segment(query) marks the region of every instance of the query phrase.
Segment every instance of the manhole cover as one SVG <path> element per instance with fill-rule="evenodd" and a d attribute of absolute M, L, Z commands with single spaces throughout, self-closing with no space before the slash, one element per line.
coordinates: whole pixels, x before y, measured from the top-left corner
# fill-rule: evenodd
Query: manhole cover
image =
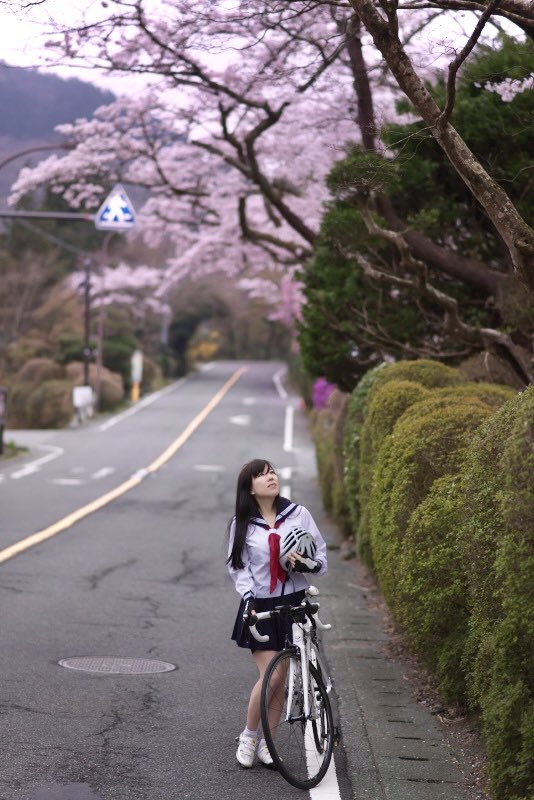
<path fill-rule="evenodd" d="M 174 664 L 152 659 L 105 656 L 104 656 L 83 656 L 63 659 L 58 662 L 60 666 L 70 669 L 96 673 L 117 674 L 146 674 L 168 672 L 178 668 Z"/>

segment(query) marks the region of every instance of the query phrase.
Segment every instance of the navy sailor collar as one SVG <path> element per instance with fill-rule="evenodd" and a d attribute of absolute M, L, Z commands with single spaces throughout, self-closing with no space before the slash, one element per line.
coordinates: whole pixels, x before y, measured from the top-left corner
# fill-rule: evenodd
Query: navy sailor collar
<path fill-rule="evenodd" d="M 283 497 L 279 497 L 278 502 L 278 508 L 279 510 L 275 519 L 274 528 L 278 528 L 286 518 L 292 514 L 298 507 L 298 505 Z M 267 530 L 271 530 L 271 528 L 265 520 L 261 517 L 251 518 L 251 522 Z"/>

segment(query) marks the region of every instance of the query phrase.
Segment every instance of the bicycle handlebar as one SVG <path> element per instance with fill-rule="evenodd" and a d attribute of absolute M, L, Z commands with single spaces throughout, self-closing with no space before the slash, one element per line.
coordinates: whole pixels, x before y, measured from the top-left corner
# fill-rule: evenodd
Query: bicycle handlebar
<path fill-rule="evenodd" d="M 325 630 L 330 630 L 333 625 L 322 623 L 318 616 L 318 612 L 319 604 L 312 604 L 317 607 L 314 612 L 310 614 L 318 628 Z M 256 625 L 249 625 L 250 632 L 258 642 L 265 642 L 269 640 L 269 636 L 260 634 L 257 630 Z M 274 614 L 280 614 L 279 608 L 274 610 L 254 613 L 258 621 L 269 618 Z M 300 606 L 289 607 L 286 613 L 290 614 L 299 611 L 306 607 L 309 601 L 305 599 Z M 313 586 L 309 586 L 306 592 L 307 595 L 316 597 L 319 593 L 315 586 Z"/>

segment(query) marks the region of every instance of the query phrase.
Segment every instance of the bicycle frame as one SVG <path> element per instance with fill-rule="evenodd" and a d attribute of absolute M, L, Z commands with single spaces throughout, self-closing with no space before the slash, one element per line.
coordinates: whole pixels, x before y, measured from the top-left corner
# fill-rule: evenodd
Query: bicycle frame
<path fill-rule="evenodd" d="M 309 663 L 319 667 L 321 674 L 326 680 L 325 689 L 329 694 L 332 688 L 331 680 L 321 658 L 317 645 L 314 641 L 313 632 L 316 627 L 323 629 L 331 629 L 330 625 L 322 623 L 315 612 L 313 624 L 308 614 L 303 622 L 292 622 L 292 646 L 298 650 L 300 656 L 304 698 L 304 714 L 306 719 L 310 718 L 310 710 L 309 694 L 310 680 Z M 293 696 L 295 677 L 295 662 L 291 659 L 288 683 L 289 696 Z M 268 638 L 260 636 L 257 632 L 255 626 L 251 626 L 251 632 L 258 641 L 264 641 Z M 315 596 L 319 593 L 315 587 L 309 586 L 307 592 L 308 596 Z M 269 617 L 274 612 L 260 612 L 257 616 L 259 620 Z M 291 706 L 289 705 L 286 711 L 286 720 L 290 720 Z M 314 707 L 313 712 L 315 719 L 318 713 Z"/>

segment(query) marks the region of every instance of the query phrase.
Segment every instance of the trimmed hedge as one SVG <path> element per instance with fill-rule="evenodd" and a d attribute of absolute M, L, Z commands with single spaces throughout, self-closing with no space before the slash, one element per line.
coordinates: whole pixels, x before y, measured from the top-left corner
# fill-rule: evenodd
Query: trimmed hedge
<path fill-rule="evenodd" d="M 491 413 L 490 408 L 478 400 L 461 398 L 456 403 L 450 398 L 430 399 L 412 405 L 397 422 L 391 435 L 385 439 L 379 452 L 374 476 L 370 512 L 370 536 L 374 563 L 386 599 L 396 614 L 398 603 L 398 564 L 402 549 L 402 542 L 412 513 L 428 494 L 435 480 L 446 475 L 458 472 L 467 447 L 476 429 Z"/>
<path fill-rule="evenodd" d="M 430 396 L 429 390 L 424 388 L 421 384 L 406 380 L 392 380 L 377 387 L 375 382 L 368 395 L 365 419 L 361 428 L 358 471 L 359 479 L 359 493 L 358 497 L 360 512 L 357 536 L 358 552 L 364 554 L 366 563 L 373 566 L 370 536 L 370 502 L 376 458 L 385 437 L 391 433 L 396 422 L 411 405 Z"/>
<path fill-rule="evenodd" d="M 534 453 L 534 387 L 530 387 L 505 405 L 479 430 L 468 453 L 464 482 L 465 494 L 464 561 L 467 567 L 470 609 L 469 636 L 467 655 L 469 666 L 469 696 L 472 706 L 481 708 L 483 732 L 488 753 L 490 774 L 495 796 L 498 800 L 527 800 L 534 796 Z"/>
<path fill-rule="evenodd" d="M 74 409 L 72 402 L 72 384 L 67 380 L 50 380 L 42 383 L 33 390 L 26 401 L 26 418 L 31 428 L 57 428 L 65 426 L 73 419 Z"/>
<path fill-rule="evenodd" d="M 441 387 L 454 386 L 466 380 L 458 371 L 439 362 L 426 359 L 412 361 L 400 361 L 389 365 L 382 369 L 373 382 L 373 387 L 376 391 L 389 381 L 406 380 L 418 383 L 429 389 L 433 389 Z"/>
<path fill-rule="evenodd" d="M 466 647 L 468 618 L 467 579 L 462 553 L 462 530 L 464 489 L 460 474 L 453 474 L 436 479 L 425 499 L 413 510 L 399 553 L 396 615 L 405 632 L 410 645 L 434 672 L 437 678 L 440 690 L 445 700 L 466 702 L 466 678 L 463 656 Z"/>
<path fill-rule="evenodd" d="M 534 795 L 534 466 L 534 386 L 519 394 L 508 387 L 484 383 L 467 383 L 461 373 L 435 362 L 400 362 L 370 371 L 353 391 L 345 407 L 336 397 L 315 419 L 321 482 L 328 510 L 334 512 L 336 494 L 343 475 L 344 499 L 353 529 L 358 529 L 357 550 L 369 564 L 373 562 L 387 601 L 411 645 L 436 674 L 442 694 L 447 701 L 459 701 L 480 712 L 495 800 L 530 800 Z M 343 424 L 343 463 L 336 458 Z"/>
<path fill-rule="evenodd" d="M 324 507 L 333 516 L 341 531 L 347 537 L 351 535 L 352 531 L 343 478 L 342 441 L 348 399 L 348 395 L 336 390 L 329 397 L 325 408 L 312 412 L 311 417 L 312 423 L 311 430 L 315 445 L 319 480 Z"/>
<path fill-rule="evenodd" d="M 360 500 L 359 469 L 361 428 L 364 418 L 367 398 L 372 388 L 378 372 L 384 369 L 386 365 L 382 365 L 367 372 L 352 392 L 347 403 L 346 415 L 342 441 L 343 471 L 343 480 L 351 528 L 355 532 L 359 530 L 360 516 Z M 371 565 L 372 561 L 369 542 L 367 536 L 361 543 L 356 536 L 356 551 L 364 561 Z"/>

